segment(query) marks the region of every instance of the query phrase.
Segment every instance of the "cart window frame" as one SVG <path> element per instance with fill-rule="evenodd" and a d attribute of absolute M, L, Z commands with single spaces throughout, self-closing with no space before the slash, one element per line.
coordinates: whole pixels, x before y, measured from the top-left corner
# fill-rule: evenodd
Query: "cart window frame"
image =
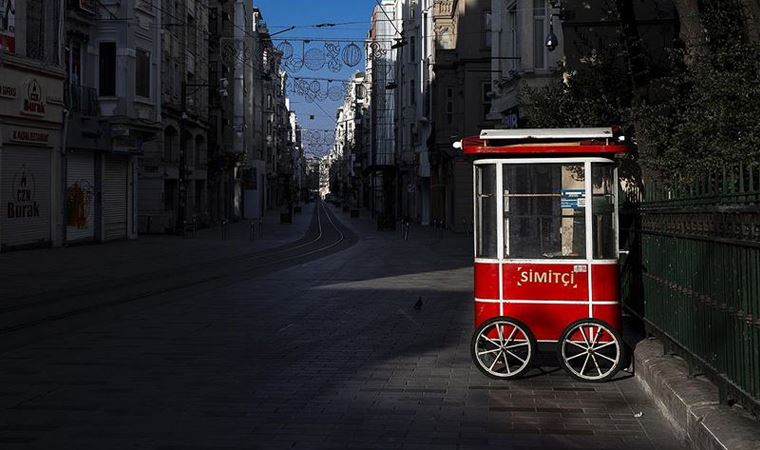
<path fill-rule="evenodd" d="M 499 259 L 498 212 L 499 187 L 498 182 L 498 164 L 475 164 L 473 174 L 475 199 L 474 212 L 475 257 L 482 259 Z M 489 173 L 484 174 L 487 170 Z"/>
<path fill-rule="evenodd" d="M 565 264 L 580 263 L 617 263 L 619 259 L 619 226 L 618 189 L 614 188 L 609 194 L 614 206 L 613 219 L 610 224 L 612 228 L 614 245 L 609 248 L 612 252 L 605 252 L 598 257 L 593 226 L 593 222 L 596 218 L 593 203 L 593 164 L 612 167 L 612 186 L 617 187 L 619 182 L 617 164 L 613 160 L 600 157 L 566 157 L 564 158 L 491 158 L 475 160 L 473 164 L 473 187 L 477 190 L 477 167 L 489 164 L 496 164 L 496 181 L 498 198 L 497 207 L 497 224 L 498 232 L 497 257 L 479 256 L 477 249 L 478 245 L 478 212 L 476 204 L 473 210 L 473 216 L 475 244 L 475 259 L 483 261 L 551 263 L 561 263 Z M 506 249 L 505 199 L 504 192 L 504 165 L 524 165 L 526 164 L 582 164 L 584 168 L 585 188 L 584 194 L 586 199 L 592 199 L 585 207 L 585 256 L 575 258 L 522 258 L 508 257 Z"/>

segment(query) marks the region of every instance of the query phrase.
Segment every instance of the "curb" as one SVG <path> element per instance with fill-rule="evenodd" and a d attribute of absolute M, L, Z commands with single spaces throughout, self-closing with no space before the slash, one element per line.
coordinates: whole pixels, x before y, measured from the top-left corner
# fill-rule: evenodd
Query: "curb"
<path fill-rule="evenodd" d="M 700 377 L 690 377 L 686 362 L 678 358 L 664 355 L 663 346 L 658 339 L 645 339 L 636 345 L 634 357 L 636 379 L 671 423 L 680 437 L 690 448 L 704 450 L 760 450 L 760 423 L 740 408 L 720 405 L 717 387 Z"/>

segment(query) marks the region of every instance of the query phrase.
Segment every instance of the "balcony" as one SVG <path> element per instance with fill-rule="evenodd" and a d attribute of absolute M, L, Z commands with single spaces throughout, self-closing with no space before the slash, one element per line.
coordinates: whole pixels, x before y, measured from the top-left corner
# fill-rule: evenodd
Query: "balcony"
<path fill-rule="evenodd" d="M 67 108 L 72 112 L 80 113 L 86 116 L 95 116 L 99 115 L 99 109 L 97 99 L 97 92 L 95 88 L 86 87 L 69 83 L 65 83 L 64 88 L 64 100 Z"/>

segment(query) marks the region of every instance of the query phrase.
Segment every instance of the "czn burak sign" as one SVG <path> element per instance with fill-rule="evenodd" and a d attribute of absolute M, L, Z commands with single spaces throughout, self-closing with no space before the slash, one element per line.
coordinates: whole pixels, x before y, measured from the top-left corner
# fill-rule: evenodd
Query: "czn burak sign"
<path fill-rule="evenodd" d="M 28 172 L 26 166 L 22 165 L 19 171 L 13 177 L 11 195 L 7 205 L 7 219 L 33 218 L 40 217 L 40 205 L 36 198 L 36 181 L 33 173 Z"/>

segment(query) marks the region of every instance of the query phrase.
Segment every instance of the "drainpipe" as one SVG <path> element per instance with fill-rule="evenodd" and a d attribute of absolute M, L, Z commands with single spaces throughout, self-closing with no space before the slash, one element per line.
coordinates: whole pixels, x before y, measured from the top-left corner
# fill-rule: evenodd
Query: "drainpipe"
<path fill-rule="evenodd" d="M 60 154 L 61 160 L 61 211 L 59 215 L 61 222 L 61 228 L 60 233 L 62 241 L 61 242 L 61 246 L 65 246 L 67 241 L 67 225 L 66 217 L 67 207 L 66 203 L 67 183 L 67 157 L 66 159 L 67 150 L 66 146 L 69 123 L 70 112 L 68 108 L 63 108 L 63 118 L 61 144 Z"/>

